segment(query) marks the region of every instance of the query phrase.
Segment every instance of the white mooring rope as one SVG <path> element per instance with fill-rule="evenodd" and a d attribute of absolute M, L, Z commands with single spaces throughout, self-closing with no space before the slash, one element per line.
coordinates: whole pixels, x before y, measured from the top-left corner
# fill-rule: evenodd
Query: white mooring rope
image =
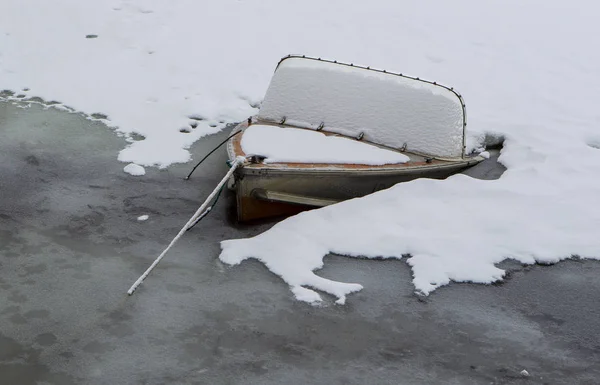
<path fill-rule="evenodd" d="M 171 242 L 168 246 L 130 288 L 127 293 L 131 296 L 137 288 L 161 260 L 169 250 L 179 239 L 196 220 L 199 216 L 203 214 L 209 203 L 232 175 L 234 171 L 247 160 L 243 157 L 239 155 L 232 164 L 230 169 L 214 190 L 200 207 L 188 221 Z"/>

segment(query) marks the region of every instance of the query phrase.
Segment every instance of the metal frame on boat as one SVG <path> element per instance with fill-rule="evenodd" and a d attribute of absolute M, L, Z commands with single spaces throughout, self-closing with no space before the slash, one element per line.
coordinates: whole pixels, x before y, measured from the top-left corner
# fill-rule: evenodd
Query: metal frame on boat
<path fill-rule="evenodd" d="M 377 73 L 396 76 L 416 82 L 425 83 L 449 91 L 457 97 L 462 111 L 462 148 L 454 152 L 458 155 L 450 157 L 424 153 L 415 149 L 407 148 L 406 143 L 400 147 L 389 146 L 368 136 L 363 138 L 362 132 L 358 135 L 346 135 L 353 132 L 339 127 L 329 127 L 323 123 L 319 124 L 303 123 L 297 119 L 286 121 L 285 117 L 278 120 L 267 117 L 260 113 L 235 127 L 234 132 L 240 132 L 227 142 L 228 157 L 233 160 L 240 156 L 257 155 L 245 153 L 242 147 L 244 131 L 251 125 L 256 124 L 289 127 L 301 130 L 317 130 L 326 135 L 341 136 L 375 146 L 402 153 L 411 159 L 407 163 L 378 165 L 313 163 L 262 163 L 260 156 L 235 171 L 230 187 L 236 192 L 237 214 L 238 220 L 245 221 L 277 216 L 290 215 L 315 207 L 321 207 L 341 201 L 370 194 L 398 183 L 420 178 L 443 179 L 481 162 L 484 158 L 477 156 L 468 156 L 465 151 L 466 108 L 462 96 L 452 88 L 418 78 L 355 65 L 297 55 L 291 55 L 282 59 L 278 64 L 276 72 L 284 61 L 290 58 L 308 60 L 356 68 Z"/>

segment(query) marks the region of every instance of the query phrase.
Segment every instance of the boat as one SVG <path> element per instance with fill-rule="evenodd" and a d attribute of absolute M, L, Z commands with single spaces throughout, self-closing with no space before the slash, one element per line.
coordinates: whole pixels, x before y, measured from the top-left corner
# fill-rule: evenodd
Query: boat
<path fill-rule="evenodd" d="M 418 78 L 357 65 L 298 55 L 290 55 L 280 59 L 258 113 L 235 127 L 227 143 L 227 151 L 231 162 L 241 156 L 250 160 L 233 173 L 229 186 L 236 193 L 237 219 L 242 222 L 272 217 L 293 215 L 308 209 L 327 206 L 348 199 L 364 196 L 400 183 L 420 178 L 444 179 L 483 161 L 483 156 L 465 154 L 466 108 L 462 96 L 452 88 Z M 322 140 L 345 139 L 344 145 L 356 142 L 362 145 L 345 152 L 347 159 L 343 161 L 317 153 L 317 144 L 304 148 L 305 158 L 298 156 L 297 137 Z M 363 155 L 372 152 L 392 161 L 362 161 Z"/>

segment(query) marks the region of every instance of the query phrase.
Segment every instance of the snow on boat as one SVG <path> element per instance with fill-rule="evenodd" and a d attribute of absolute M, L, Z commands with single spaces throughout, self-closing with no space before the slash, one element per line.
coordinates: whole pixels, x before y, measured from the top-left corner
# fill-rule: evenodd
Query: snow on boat
<path fill-rule="evenodd" d="M 227 151 L 231 161 L 240 155 L 254 160 L 235 171 L 230 187 L 236 191 L 238 221 L 246 221 L 269 217 L 295 214 L 304 210 L 370 194 L 398 183 L 420 178 L 442 179 L 483 161 L 482 157 L 465 155 L 466 111 L 462 97 L 451 88 L 417 78 L 364 67 L 302 56 L 287 56 L 279 62 L 258 114 L 237 126 L 233 132 L 240 132 L 227 142 Z"/>

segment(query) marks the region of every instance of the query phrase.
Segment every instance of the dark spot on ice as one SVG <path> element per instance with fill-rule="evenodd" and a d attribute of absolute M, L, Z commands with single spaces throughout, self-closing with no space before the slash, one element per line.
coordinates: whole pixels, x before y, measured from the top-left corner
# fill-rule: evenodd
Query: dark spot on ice
<path fill-rule="evenodd" d="M 216 123 L 213 123 L 209 124 L 209 126 L 215 128 L 213 127 L 217 127 L 217 124 Z"/>
<path fill-rule="evenodd" d="M 558 326 L 562 326 L 565 322 L 565 321 L 550 314 L 546 313 L 541 313 L 539 314 L 534 314 L 526 315 L 527 317 L 528 318 L 540 324 L 552 324 Z"/>
<path fill-rule="evenodd" d="M 219 123 L 224 124 L 225 122 L 225 120 L 219 120 Z"/>
<path fill-rule="evenodd" d="M 190 122 L 189 124 L 193 129 L 197 128 L 198 124 L 198 122 L 196 121 L 192 121 L 194 122 Z"/>
<path fill-rule="evenodd" d="M 21 90 L 25 92 L 26 92 L 30 90 L 30 88 L 26 87 Z"/>
<path fill-rule="evenodd" d="M 130 320 L 133 317 L 129 314 L 128 314 L 122 310 L 115 310 L 117 311 L 112 311 L 108 316 L 111 320 L 113 324 Z"/>
<path fill-rule="evenodd" d="M 154 51 L 147 51 L 147 54 L 151 55 L 154 54 Z"/>
<path fill-rule="evenodd" d="M 10 322 L 14 323 L 12 324 L 23 325 L 27 323 L 27 319 L 20 314 L 14 314 L 8 318 Z"/>
<path fill-rule="evenodd" d="M 88 185 L 89 188 L 94 189 L 105 189 L 103 190 L 109 189 L 109 187 L 98 185 L 90 184 L 92 185 Z"/>
<path fill-rule="evenodd" d="M 190 114 L 192 115 L 188 115 L 188 118 L 198 121 L 202 121 L 206 119 L 206 118 L 198 114 Z"/>
<path fill-rule="evenodd" d="M 25 158 L 25 159 L 28 164 L 35 166 L 39 166 L 40 164 L 39 160 L 34 155 L 30 155 Z"/>
<path fill-rule="evenodd" d="M 51 313 L 47 310 L 43 309 L 38 309 L 40 310 L 32 310 L 25 313 L 24 314 L 25 317 L 29 319 L 30 318 L 47 318 L 50 314 Z"/>
<path fill-rule="evenodd" d="M 20 306 L 15 305 L 6 307 L 1 311 L 0 310 L 0 314 L 7 314 L 14 313 L 18 313 L 20 309 Z"/>
<path fill-rule="evenodd" d="M 190 133 L 191 131 L 192 130 L 188 127 L 183 127 L 179 129 L 179 132 L 184 133 Z"/>
<path fill-rule="evenodd" d="M 108 119 L 108 116 L 104 114 L 100 113 L 94 113 L 90 115 L 90 116 L 95 119 Z"/>
<path fill-rule="evenodd" d="M 0 97 L 9 97 L 14 95 L 14 92 L 10 90 L 3 90 L 1 91 L 0 92 Z"/>
<path fill-rule="evenodd" d="M 41 333 L 43 334 L 39 334 L 35 339 L 35 342 L 43 346 L 50 346 L 54 344 L 57 340 L 57 338 L 54 334 L 50 333 Z"/>
<path fill-rule="evenodd" d="M 589 147 L 596 149 L 600 149 L 600 140 L 598 141 L 592 141 L 587 143 Z"/>
<path fill-rule="evenodd" d="M 23 268 L 25 272 L 25 274 L 21 276 L 27 276 L 36 274 L 40 274 L 46 271 L 47 269 L 47 265 L 42 263 L 34 265 L 30 266 L 24 266 Z"/>
<path fill-rule="evenodd" d="M 17 98 L 24 98 L 27 96 L 24 94 L 18 94 L 14 97 Z"/>
<path fill-rule="evenodd" d="M 132 140 L 136 141 L 140 141 L 145 139 L 145 136 L 134 132 L 133 132 L 129 134 L 129 136 Z"/>
<path fill-rule="evenodd" d="M 103 343 L 96 341 L 92 341 L 84 346 L 83 349 L 85 352 L 92 353 L 105 353 L 115 349 L 108 343 Z"/>
<path fill-rule="evenodd" d="M 24 295 L 19 293 L 15 291 L 11 293 L 11 294 L 8 298 L 10 301 L 18 303 L 22 303 L 27 302 L 28 298 Z"/>
<path fill-rule="evenodd" d="M 59 353 L 60 356 L 68 359 L 74 357 L 74 354 L 71 352 L 66 351 L 68 352 L 63 352 Z"/>
<path fill-rule="evenodd" d="M 98 35 L 94 34 L 90 34 L 86 35 L 86 38 L 89 39 L 93 39 L 98 38 Z"/>
<path fill-rule="evenodd" d="M 125 324 L 121 325 L 105 325 L 101 327 L 104 329 L 110 334 L 117 337 L 121 338 L 135 334 L 135 330 L 129 325 Z"/>
<path fill-rule="evenodd" d="M 406 358 L 411 355 L 411 354 L 410 350 L 405 349 L 397 347 L 390 347 L 392 348 L 387 348 L 379 352 L 379 355 L 386 360 L 391 361 L 398 361 L 403 359 Z"/>

